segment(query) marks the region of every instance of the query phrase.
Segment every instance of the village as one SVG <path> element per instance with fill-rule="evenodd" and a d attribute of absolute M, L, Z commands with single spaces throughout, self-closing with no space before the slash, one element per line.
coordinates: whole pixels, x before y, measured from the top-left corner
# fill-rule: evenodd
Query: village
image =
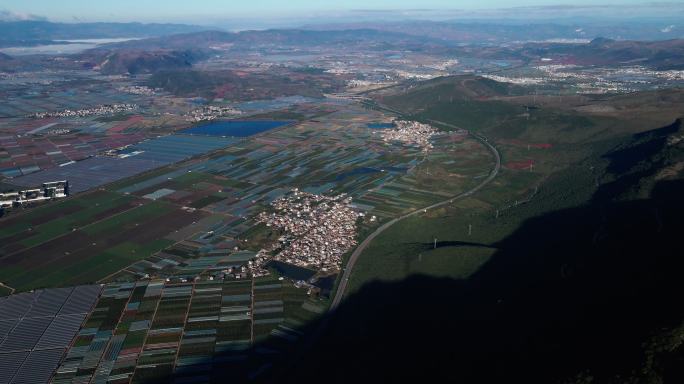
<path fill-rule="evenodd" d="M 145 86 L 123 86 L 116 89 L 118 90 L 118 91 L 134 95 L 150 96 L 154 96 L 157 92 L 153 89 Z"/>
<path fill-rule="evenodd" d="M 268 275 L 267 262 L 274 260 L 323 272 L 331 272 L 340 270 L 343 255 L 356 245 L 356 221 L 365 214 L 355 210 L 351 205 L 352 198 L 344 194 L 331 197 L 303 192 L 295 189 L 292 193 L 271 203 L 273 209 L 272 213 L 262 212 L 256 219 L 267 226 L 283 232 L 278 242 L 269 249 L 261 250 L 250 264 L 250 268 L 254 276 Z"/>
<path fill-rule="evenodd" d="M 430 141 L 431 138 L 439 133 L 435 128 L 427 124 L 411 121 L 395 120 L 394 123 L 397 128 L 382 130 L 380 134 L 383 140 L 388 143 L 393 142 L 400 142 L 407 145 L 411 145 L 420 147 L 426 152 L 433 148 L 433 144 Z"/>
<path fill-rule="evenodd" d="M 628 93 L 648 89 L 658 89 L 667 86 L 673 82 L 681 82 L 684 78 L 684 71 L 675 69 L 665 70 L 656 70 L 641 66 L 604 67 L 598 66 L 589 67 L 572 64 L 547 64 L 532 67 L 531 70 L 520 72 L 511 72 L 507 74 L 482 74 L 483 77 L 499 82 L 525 86 L 535 86 L 539 87 L 535 92 L 547 93 L 551 92 L 557 94 L 565 88 L 567 92 L 582 94 Z M 552 61 L 552 59 L 544 58 L 542 62 Z"/>
<path fill-rule="evenodd" d="M 90 108 L 74 110 L 67 109 L 55 112 L 43 112 L 32 114 L 29 116 L 37 119 L 41 119 L 53 117 L 82 117 L 106 115 L 111 115 L 125 112 L 129 112 L 138 109 L 138 106 L 134 104 L 113 104 L 109 105 L 102 105 Z"/>
<path fill-rule="evenodd" d="M 221 117 L 232 116 L 238 116 L 242 114 L 242 111 L 236 109 L 231 107 L 214 106 L 210 105 L 201 108 L 190 111 L 185 116 L 188 121 L 195 122 L 209 121 L 214 120 Z"/>

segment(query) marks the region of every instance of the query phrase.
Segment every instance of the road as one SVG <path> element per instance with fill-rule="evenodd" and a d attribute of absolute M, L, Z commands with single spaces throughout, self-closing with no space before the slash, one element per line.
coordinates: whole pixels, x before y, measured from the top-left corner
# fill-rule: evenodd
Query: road
<path fill-rule="evenodd" d="M 334 311 L 339 305 L 343 298 L 354 266 L 360 256 L 367 246 L 379 235 L 398 222 L 407 218 L 438 207 L 449 204 L 472 195 L 490 183 L 497 176 L 501 166 L 501 159 L 500 154 L 496 148 L 488 142 L 487 138 L 478 134 L 468 131 L 468 134 L 478 140 L 490 150 L 494 156 L 496 162 L 494 167 L 486 179 L 471 189 L 447 199 L 429 206 L 415 210 L 397 218 L 391 220 L 379 227 L 362 242 L 358 246 L 351 255 L 343 272 L 342 277 L 330 307 L 330 311 Z M 450 124 L 434 120 L 430 120 L 430 122 L 439 124 L 453 128 L 460 129 L 460 128 Z M 384 108 L 395 113 L 400 113 L 388 108 Z"/>

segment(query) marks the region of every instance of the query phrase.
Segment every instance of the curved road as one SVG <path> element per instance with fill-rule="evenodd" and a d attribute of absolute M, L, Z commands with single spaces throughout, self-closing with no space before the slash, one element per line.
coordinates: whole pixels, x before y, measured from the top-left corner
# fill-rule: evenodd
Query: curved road
<path fill-rule="evenodd" d="M 354 250 L 349 259 L 344 270 L 341 280 L 331 304 L 330 311 L 334 311 L 338 307 L 342 300 L 353 268 L 360 255 L 371 242 L 376 237 L 399 221 L 426 211 L 448 204 L 452 203 L 457 200 L 470 196 L 491 182 L 497 175 L 501 166 L 501 158 L 497 149 L 492 145 L 488 141 L 485 137 L 468 131 L 469 135 L 473 137 L 479 141 L 491 151 L 495 158 L 496 162 L 495 166 L 486 179 L 476 186 L 469 190 L 461 193 L 445 200 L 423 208 L 415 210 L 397 218 L 391 220 L 379 227 L 372 233 Z M 439 121 L 429 120 L 430 122 L 439 124 L 458 129 L 460 129 L 453 125 Z"/>

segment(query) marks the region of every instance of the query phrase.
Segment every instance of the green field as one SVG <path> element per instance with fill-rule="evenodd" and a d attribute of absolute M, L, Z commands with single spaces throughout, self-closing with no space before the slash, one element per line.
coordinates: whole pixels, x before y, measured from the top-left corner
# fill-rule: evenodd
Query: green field
<path fill-rule="evenodd" d="M 169 204 L 137 200 L 133 197 L 99 191 L 94 193 L 85 194 L 56 205 L 47 205 L 23 214 L 10 217 L 8 226 L 4 227 L 1 233 L 5 239 L 14 239 L 3 244 L 8 254 L 0 259 L 0 280 L 19 291 L 45 287 L 74 285 L 95 282 L 163 249 L 176 242 L 163 238 L 167 234 L 201 216 L 197 214 L 190 215 Z M 23 226 L 28 226 L 30 230 L 17 230 Z M 64 213 L 59 215 L 57 209 Z"/>

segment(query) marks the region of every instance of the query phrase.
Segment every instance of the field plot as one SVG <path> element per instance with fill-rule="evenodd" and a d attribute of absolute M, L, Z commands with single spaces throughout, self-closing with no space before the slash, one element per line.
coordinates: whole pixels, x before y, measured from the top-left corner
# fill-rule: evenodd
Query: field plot
<path fill-rule="evenodd" d="M 151 139 L 129 146 L 124 150 L 118 151 L 118 156 L 96 156 L 72 164 L 50 169 L 11 179 L 11 183 L 18 186 L 31 187 L 50 181 L 61 180 L 69 180 L 72 192 L 82 192 L 119 180 L 199 155 L 228 146 L 236 140 L 231 138 L 191 136 L 183 135 L 170 135 L 162 137 Z"/>
<path fill-rule="evenodd" d="M 16 177 L 67 164 L 71 162 L 83 160 L 98 153 L 136 143 L 142 140 L 144 136 L 138 134 L 122 135 L 115 135 L 100 137 L 78 134 L 46 137 L 32 137 L 0 136 L 0 175 L 7 177 Z M 60 124 L 51 123 L 42 126 L 53 129 L 67 129 Z"/>
<path fill-rule="evenodd" d="M 129 265 L 137 260 L 143 259 L 172 244 L 175 241 L 163 239 L 165 235 L 202 218 L 204 214 L 198 211 L 188 212 L 168 204 L 157 202 L 147 202 L 130 197 L 98 191 L 63 203 L 67 209 L 72 206 L 72 213 L 65 216 L 57 216 L 54 206 L 45 207 L 45 211 L 37 210 L 10 218 L 8 227 L 3 226 L 1 233 L 7 244 L 3 249 L 5 256 L 0 259 L 0 278 L 9 286 L 21 290 L 45 286 L 65 285 L 94 282 Z"/>
<path fill-rule="evenodd" d="M 76 288 L 48 290 L 52 312 L 59 311 L 55 321 L 62 316 L 73 316 L 70 312 L 78 312 L 80 321 L 72 327 L 68 337 L 63 336 L 54 366 L 45 367 L 47 378 L 52 377 L 54 383 L 88 382 L 145 383 L 173 378 L 181 381 L 186 377 L 199 375 L 213 382 L 222 382 L 227 372 L 242 380 L 266 363 L 269 357 L 287 352 L 301 335 L 299 327 L 324 311 L 324 302 L 309 298 L 306 292 L 274 277 L 266 277 L 254 282 L 250 279 L 200 280 L 182 284 L 165 283 L 159 280 L 107 284 L 103 289 L 99 286 L 85 286 Z M 19 294 L 11 304 L 5 306 L 7 313 L 1 320 L 2 330 L 11 329 L 19 316 L 32 316 L 35 311 L 20 305 L 16 299 L 39 301 L 29 294 Z M 9 362 L 26 357 L 22 350 L 3 351 L 4 344 L 0 344 L 0 358 Z M 35 305 L 41 312 L 34 315 L 43 315 L 51 310 L 44 305 Z M 37 335 L 38 345 L 47 346 L 46 342 Z M 53 349 L 56 337 L 52 335 L 49 346 Z M 55 305 L 53 296 L 58 296 L 60 302 Z M 49 320 L 41 327 L 50 329 Z M 97 295 L 103 290 L 96 305 Z M 3 330 L 0 340 L 6 338 Z M 61 311 L 59 305 L 66 300 Z"/>
<path fill-rule="evenodd" d="M 3 103 L 0 110 L 0 177 L 18 177 L 84 160 L 110 150 L 137 143 L 148 137 L 152 137 L 162 133 L 168 134 L 177 128 L 179 118 L 155 115 L 156 108 L 136 108 L 140 103 L 145 104 L 147 97 L 121 92 L 107 80 L 101 81 L 98 74 L 87 71 L 57 71 L 15 74 L 11 79 L 4 77 L 0 80 L 0 87 L 3 93 Z M 41 118 L 34 117 L 36 113 L 59 113 L 66 110 L 74 111 L 95 109 L 114 104 L 136 105 L 133 109 L 110 115 L 84 115 L 78 116 L 66 114 Z M 32 89 L 31 95 L 26 93 L 26 89 Z M 169 124 L 169 120 L 177 122 Z"/>
<path fill-rule="evenodd" d="M 65 352 L 71 345 L 86 317 L 96 303 L 101 290 L 101 286 L 81 286 L 73 288 L 59 288 L 19 294 L 0 300 L 0 368 L 0 383 L 47 383 L 60 362 Z"/>
<path fill-rule="evenodd" d="M 53 383 L 63 383 L 88 381 L 96 375 L 100 377 L 109 374 L 119 356 L 125 356 L 136 353 L 136 345 L 139 349 L 141 343 L 130 342 L 123 348 L 126 335 L 122 328 L 118 327 L 121 319 L 124 323 L 130 320 L 132 315 L 136 315 L 137 310 L 142 306 L 139 300 L 153 300 L 158 299 L 158 291 L 156 296 L 143 294 L 140 298 L 140 286 L 154 293 L 154 286 L 146 288 L 147 282 L 137 287 L 133 284 L 127 284 L 109 285 L 105 287 L 95 309 L 90 315 L 56 372 L 53 379 Z M 147 312 L 143 312 L 142 318 L 149 312 L 147 308 Z"/>

